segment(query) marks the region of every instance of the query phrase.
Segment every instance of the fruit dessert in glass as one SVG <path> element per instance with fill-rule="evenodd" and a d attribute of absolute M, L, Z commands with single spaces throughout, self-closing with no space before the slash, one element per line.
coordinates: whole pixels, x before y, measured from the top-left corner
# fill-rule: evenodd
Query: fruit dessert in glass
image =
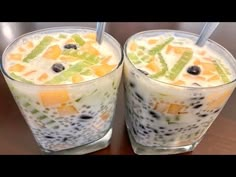
<path fill-rule="evenodd" d="M 120 82 L 122 72 L 123 62 L 121 47 L 117 41 L 107 33 L 104 34 L 104 40 L 100 46 L 96 41 L 96 33 L 94 29 L 77 27 L 59 27 L 32 32 L 21 36 L 6 48 L 2 58 L 2 72 L 20 110 L 31 130 L 42 151 L 47 153 L 78 154 L 84 154 L 108 147 L 112 133 L 112 122 L 115 111 L 118 87 Z"/>
<path fill-rule="evenodd" d="M 235 88 L 235 74 L 236 63 L 234 57 L 224 48 L 213 41 L 208 40 L 204 47 L 199 47 L 195 45 L 198 36 L 187 32 L 167 30 L 154 30 L 138 33 L 130 37 L 127 41 L 124 48 L 125 57 L 124 72 L 124 83 L 126 103 L 126 123 L 133 150 L 138 154 L 173 154 L 187 152 L 193 150 L 201 140 L 222 109 Z"/>

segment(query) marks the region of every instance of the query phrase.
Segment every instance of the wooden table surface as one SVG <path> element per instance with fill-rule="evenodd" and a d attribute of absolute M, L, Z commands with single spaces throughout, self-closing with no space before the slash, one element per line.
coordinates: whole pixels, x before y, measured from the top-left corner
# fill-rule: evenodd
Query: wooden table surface
<path fill-rule="evenodd" d="M 29 155 L 37 154 L 41 154 L 41 153 L 32 135 L 30 130 L 16 105 L 14 100 L 10 92 L 2 75 L 0 75 L 0 155 L 6 154 Z M 185 153 L 186 155 L 205 154 L 214 154 L 218 155 L 225 154 L 236 154 L 236 130 L 235 132 L 236 124 L 236 92 L 234 92 L 223 110 L 215 121 L 209 129 L 204 138 L 194 151 L 189 153 Z M 124 114 L 123 91 L 122 87 L 120 87 L 115 118 L 114 123 L 114 129 L 110 146 L 105 149 L 90 154 L 93 155 L 134 155 L 127 134 L 126 128 L 124 122 Z M 119 40 L 119 33 L 114 30 L 110 32 Z M 124 41 L 124 39 L 120 38 L 121 45 Z"/>

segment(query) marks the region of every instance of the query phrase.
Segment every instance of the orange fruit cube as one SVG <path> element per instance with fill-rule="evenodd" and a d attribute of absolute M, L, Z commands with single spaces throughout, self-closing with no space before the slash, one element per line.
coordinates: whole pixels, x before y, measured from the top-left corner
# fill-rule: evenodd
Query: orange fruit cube
<path fill-rule="evenodd" d="M 83 81 L 83 77 L 78 73 L 76 73 L 76 74 L 72 76 L 72 82 L 74 83 L 78 83 L 82 81 Z"/>
<path fill-rule="evenodd" d="M 48 74 L 44 73 L 41 75 L 40 76 L 38 79 L 39 81 L 43 81 L 47 79 L 48 78 Z"/>
<path fill-rule="evenodd" d="M 44 57 L 48 59 L 57 59 L 60 55 L 62 51 L 58 45 L 54 45 L 54 46 L 49 47 L 45 53 L 44 53 L 43 57 Z"/>
<path fill-rule="evenodd" d="M 103 65 L 93 66 L 92 65 L 92 69 L 96 75 L 101 77 L 102 76 L 106 75 L 107 73 L 111 72 L 116 65 L 115 65 L 101 64 Z"/>
<path fill-rule="evenodd" d="M 137 48 L 138 47 L 136 43 L 134 42 L 132 42 L 129 47 L 129 48 L 131 51 L 135 51 Z"/>
<path fill-rule="evenodd" d="M 149 39 L 148 42 L 148 44 L 153 45 L 151 44 L 156 44 L 157 42 L 157 40 L 155 39 Z"/>
<path fill-rule="evenodd" d="M 150 61 L 146 66 L 147 68 L 156 73 L 157 72 L 160 70 L 156 63 L 154 59 Z"/>
<path fill-rule="evenodd" d="M 78 113 L 78 112 L 74 106 L 70 105 L 61 105 L 61 106 L 57 108 L 58 113 L 62 116 L 72 115 Z"/>
<path fill-rule="evenodd" d="M 186 109 L 186 106 L 185 105 L 175 104 L 170 104 L 168 109 L 167 113 L 172 114 L 180 114 L 182 112 L 185 107 Z"/>
<path fill-rule="evenodd" d="M 15 54 L 9 54 L 8 57 L 9 60 L 17 60 L 15 61 L 19 60 L 18 61 L 22 59 L 22 54 L 17 53 Z"/>
<path fill-rule="evenodd" d="M 60 90 L 51 90 L 41 91 L 39 94 L 39 96 L 42 102 L 45 107 L 49 107 L 65 103 L 69 101 L 70 100 L 69 95 L 67 91 L 68 90 L 62 89 Z"/>
<path fill-rule="evenodd" d="M 26 67 L 20 64 L 16 64 L 12 66 L 10 66 L 8 70 L 11 72 L 22 72 L 25 68 Z"/>
<path fill-rule="evenodd" d="M 106 121 L 109 117 L 109 112 L 105 112 L 100 116 L 102 120 Z"/>

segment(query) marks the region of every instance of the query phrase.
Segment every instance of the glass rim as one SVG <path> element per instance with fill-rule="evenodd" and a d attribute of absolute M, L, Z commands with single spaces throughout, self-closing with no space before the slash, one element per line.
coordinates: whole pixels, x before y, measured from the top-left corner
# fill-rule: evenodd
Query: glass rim
<path fill-rule="evenodd" d="M 25 33 L 21 35 L 16 38 L 9 44 L 7 46 L 4 50 L 2 56 L 1 58 L 0 56 L 0 70 L 2 71 L 3 75 L 7 77 L 9 79 L 20 84 L 22 84 L 39 87 L 63 87 L 67 86 L 72 87 L 80 85 L 85 85 L 103 78 L 107 77 L 119 69 L 122 65 L 124 58 L 122 47 L 118 41 L 112 36 L 106 32 L 104 30 L 104 38 L 106 37 L 112 41 L 110 42 L 109 40 L 108 43 L 113 44 L 119 48 L 119 50 L 118 52 L 120 55 L 118 63 L 115 69 L 114 69 L 110 72 L 100 77 L 95 78 L 90 80 L 84 81 L 78 83 L 62 84 L 41 84 L 29 83 L 17 80 L 8 75 L 8 74 L 5 70 L 3 65 L 3 61 L 10 47 L 11 47 L 25 37 L 30 36 L 36 34 L 40 34 L 40 33 L 53 31 L 60 30 L 77 30 L 81 31 L 82 30 L 86 30 L 96 32 L 96 30 L 95 28 L 79 26 L 62 26 L 58 27 L 53 27 L 40 29 Z"/>
<path fill-rule="evenodd" d="M 147 33 L 162 32 L 170 32 L 174 33 L 185 34 L 189 35 L 193 37 L 199 37 L 199 34 L 194 33 L 180 30 L 163 29 L 160 29 L 156 30 L 145 30 L 134 34 L 129 37 L 126 41 L 124 45 L 123 51 L 126 59 L 137 72 L 138 70 L 135 66 L 130 60 L 127 54 L 127 46 L 131 39 L 132 39 L 137 36 Z M 152 82 L 155 82 L 163 84 L 169 86 L 184 89 L 191 90 L 196 89 L 211 89 L 221 87 L 232 84 L 235 82 L 236 82 L 236 77 L 231 81 L 230 82 L 214 86 L 204 87 L 200 87 L 182 86 L 176 85 L 158 80 L 154 80 L 143 74 L 141 72 L 139 73 L 143 75 L 142 76 L 148 79 Z M 224 47 L 218 43 L 210 39 L 209 39 L 205 42 L 208 42 L 219 47 L 222 51 L 230 56 L 232 61 L 236 64 L 236 60 L 234 56 Z"/>

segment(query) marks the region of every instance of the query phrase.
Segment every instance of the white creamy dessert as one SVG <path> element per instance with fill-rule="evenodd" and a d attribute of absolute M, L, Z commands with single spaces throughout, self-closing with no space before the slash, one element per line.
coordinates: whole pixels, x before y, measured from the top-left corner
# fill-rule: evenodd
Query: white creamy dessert
<path fill-rule="evenodd" d="M 20 109 L 31 129 L 36 140 L 44 152 L 54 152 L 78 147 L 82 147 L 99 140 L 113 130 L 111 124 L 114 115 L 118 88 L 122 71 L 122 57 L 119 44 L 114 39 L 109 36 L 105 37 L 101 46 L 96 41 L 95 30 L 83 29 L 58 28 L 60 29 L 45 30 L 41 32 L 35 32 L 22 37 L 16 41 L 5 51 L 3 59 L 3 66 L 9 77 L 5 77 L 8 84 Z M 109 143 L 109 137 L 102 145 L 94 147 L 96 150 L 103 147 Z M 92 152 L 91 148 L 84 147 L 81 153 L 88 152 Z"/>
<path fill-rule="evenodd" d="M 197 145 L 207 130 L 218 115 L 234 89 L 235 85 L 230 83 L 235 79 L 235 70 L 234 72 L 235 62 L 232 56 L 215 44 L 209 43 L 203 47 L 199 47 L 195 45 L 196 37 L 189 35 L 182 34 L 179 32 L 162 31 L 162 32 L 148 31 L 143 33 L 139 33 L 131 37 L 127 42 L 125 46 L 126 59 L 124 67 L 125 91 L 127 114 L 126 122 L 134 151 L 139 151 L 140 144 L 144 150 L 149 147 L 147 152 L 155 154 L 161 153 L 165 154 L 178 153 L 191 150 Z M 228 58 L 222 55 L 224 52 L 228 54 Z"/>

